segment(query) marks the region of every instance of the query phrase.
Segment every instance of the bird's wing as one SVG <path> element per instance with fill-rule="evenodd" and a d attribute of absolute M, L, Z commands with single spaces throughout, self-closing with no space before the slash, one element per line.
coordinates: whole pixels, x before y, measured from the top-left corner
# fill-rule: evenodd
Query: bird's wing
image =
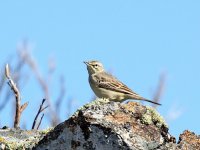
<path fill-rule="evenodd" d="M 133 96 L 133 99 L 142 100 L 144 100 L 158 105 L 162 105 L 158 103 L 147 99 L 142 97 L 136 93 L 134 92 L 116 78 L 109 74 L 105 72 L 103 72 L 98 74 L 97 74 L 93 76 L 95 78 L 94 82 L 97 82 L 94 84 L 100 88 L 102 88 L 118 92 L 126 94 L 129 94 Z"/>
<path fill-rule="evenodd" d="M 119 92 L 126 94 L 137 95 L 136 93 L 135 93 L 124 84 L 118 80 L 118 79 L 111 75 L 105 72 L 102 72 L 95 76 L 97 83 L 97 84 L 99 88 L 103 88 L 114 91 Z"/>

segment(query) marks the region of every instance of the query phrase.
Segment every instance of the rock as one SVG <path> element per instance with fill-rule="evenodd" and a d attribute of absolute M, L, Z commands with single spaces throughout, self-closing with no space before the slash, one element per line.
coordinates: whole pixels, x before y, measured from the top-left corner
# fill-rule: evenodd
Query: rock
<path fill-rule="evenodd" d="M 141 105 L 140 103 L 132 102 L 125 104 L 114 102 L 108 102 L 104 99 L 99 99 L 84 106 L 72 115 L 69 119 L 58 125 L 53 129 L 42 131 L 27 131 L 11 129 L 8 128 L 0 130 L 0 149 L 15 149 L 56 150 L 182 150 L 186 149 L 195 150 L 200 149 L 200 137 L 191 132 L 186 130 L 183 134 L 181 134 L 177 145 L 175 139 L 168 131 L 168 127 L 164 120 L 155 109 L 150 107 Z"/>
<path fill-rule="evenodd" d="M 194 135 L 196 134 L 187 130 L 185 130 L 180 136 L 179 138 L 178 145 L 179 148 L 184 150 L 186 149 L 191 150 L 189 149 L 194 150 L 192 149 L 196 150 L 200 150 L 200 136 Z"/>
<path fill-rule="evenodd" d="M 113 150 L 144 149 L 157 149 L 161 146 L 171 142 L 175 144 L 175 138 L 171 136 L 168 132 L 168 127 L 163 118 L 158 114 L 156 110 L 150 107 L 145 107 L 138 103 L 132 102 L 127 103 L 129 104 L 123 104 L 115 102 L 105 103 L 101 102 L 101 100 L 98 100 L 85 106 L 79 110 L 69 119 L 59 125 L 53 130 L 44 137 L 34 149 L 40 150 L 45 149 L 60 149 L 93 150 Z M 176 145 L 170 144 L 171 148 Z"/>
<path fill-rule="evenodd" d="M 21 149 L 19 150 L 27 149 L 31 149 L 34 145 L 38 143 L 49 130 L 40 131 L 32 130 L 23 130 L 17 129 L 3 128 L 1 129 L 0 130 L 0 150 L 6 150 Z"/>

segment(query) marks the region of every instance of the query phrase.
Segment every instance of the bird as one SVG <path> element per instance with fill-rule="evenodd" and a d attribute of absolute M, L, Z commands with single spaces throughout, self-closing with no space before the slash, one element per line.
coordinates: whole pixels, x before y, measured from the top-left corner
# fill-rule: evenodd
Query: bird
<path fill-rule="evenodd" d="M 91 88 L 97 97 L 102 98 L 108 99 L 109 101 L 122 102 L 128 99 L 132 99 L 146 101 L 157 105 L 161 105 L 161 104 L 145 98 L 136 93 L 129 88 L 123 83 L 117 79 L 117 78 L 110 74 L 105 71 L 102 63 L 98 61 L 94 60 L 90 61 L 84 61 L 85 65 L 86 64 L 89 76 L 88 80 Z"/>

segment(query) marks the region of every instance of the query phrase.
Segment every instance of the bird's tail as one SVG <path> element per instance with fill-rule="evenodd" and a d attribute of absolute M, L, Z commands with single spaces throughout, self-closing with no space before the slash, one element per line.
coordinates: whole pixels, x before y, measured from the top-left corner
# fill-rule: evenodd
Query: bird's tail
<path fill-rule="evenodd" d="M 161 104 L 156 102 L 142 97 L 135 93 L 134 94 L 136 95 L 131 95 L 132 100 L 133 99 L 146 101 L 157 105 L 161 105 Z"/>
<path fill-rule="evenodd" d="M 143 98 L 145 99 L 141 99 L 143 100 L 157 105 L 161 105 L 161 104 L 154 101 L 150 100 Z"/>

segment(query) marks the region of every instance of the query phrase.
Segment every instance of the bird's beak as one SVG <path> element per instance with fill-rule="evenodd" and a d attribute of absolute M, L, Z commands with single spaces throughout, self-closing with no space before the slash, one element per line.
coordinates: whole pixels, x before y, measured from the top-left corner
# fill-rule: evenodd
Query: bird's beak
<path fill-rule="evenodd" d="M 88 66 L 90 64 L 86 61 L 83 62 Z"/>

